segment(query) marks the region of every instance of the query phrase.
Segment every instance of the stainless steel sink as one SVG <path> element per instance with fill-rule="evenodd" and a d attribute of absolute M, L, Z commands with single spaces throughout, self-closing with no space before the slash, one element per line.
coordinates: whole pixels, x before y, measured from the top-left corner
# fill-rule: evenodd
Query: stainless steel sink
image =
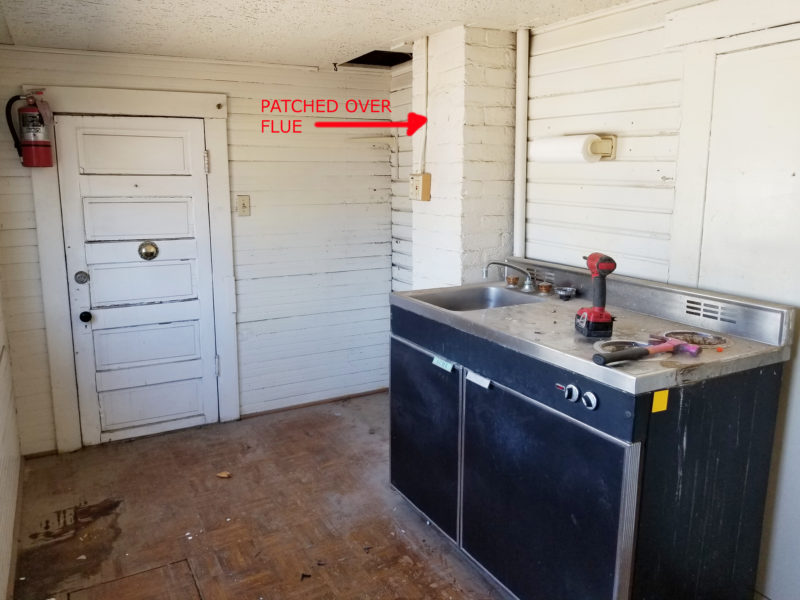
<path fill-rule="evenodd" d="M 477 310 L 523 304 L 542 302 L 545 298 L 502 287 L 465 287 L 417 293 L 410 297 L 452 311 L 464 311 Z"/>

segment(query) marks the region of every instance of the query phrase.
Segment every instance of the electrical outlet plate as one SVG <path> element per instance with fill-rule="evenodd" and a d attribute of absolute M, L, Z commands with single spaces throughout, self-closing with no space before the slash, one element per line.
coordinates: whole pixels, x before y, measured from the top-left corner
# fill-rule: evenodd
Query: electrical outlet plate
<path fill-rule="evenodd" d="M 250 205 L 250 195 L 236 195 L 237 208 L 237 212 L 239 216 L 250 216 L 251 212 Z"/>
<path fill-rule="evenodd" d="M 409 195 L 411 200 L 426 201 L 430 201 L 431 197 L 431 173 L 418 173 L 416 174 L 411 174 L 409 182 Z"/>

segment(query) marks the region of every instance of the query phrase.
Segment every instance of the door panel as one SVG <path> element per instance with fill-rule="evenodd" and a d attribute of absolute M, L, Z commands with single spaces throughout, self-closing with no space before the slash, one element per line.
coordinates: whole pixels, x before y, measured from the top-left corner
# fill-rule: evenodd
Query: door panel
<path fill-rule="evenodd" d="M 179 321 L 198 320 L 201 316 L 201 306 L 199 301 L 195 300 L 181 302 L 145 305 L 115 307 L 113 311 L 106 310 L 93 312 L 92 324 L 94 330 L 106 328 L 131 326 L 141 323 L 157 323 Z"/>
<path fill-rule="evenodd" d="M 98 392 L 117 390 L 173 381 L 202 378 L 202 361 L 198 359 L 181 362 L 173 362 L 160 365 L 151 365 L 145 366 L 97 372 L 97 386 Z"/>
<path fill-rule="evenodd" d="M 149 236 L 160 236 L 172 238 L 185 237 L 194 237 L 194 225 L 193 204 L 191 198 L 166 197 L 162 198 L 131 198 L 91 197 L 84 199 L 84 216 L 87 241 L 104 240 L 137 239 Z"/>
<path fill-rule="evenodd" d="M 198 321 L 178 324 L 160 325 L 148 327 L 143 326 L 94 331 L 95 361 L 97 370 L 128 367 L 136 365 L 161 363 L 167 361 L 186 360 L 200 357 L 199 326 Z"/>
<path fill-rule="evenodd" d="M 152 433 L 217 420 L 216 358 L 211 281 L 211 265 L 206 175 L 203 170 L 204 133 L 202 121 L 197 119 L 57 116 L 56 127 L 65 240 L 82 429 L 85 444 Z M 154 242 L 160 250 L 155 258 L 145 261 L 137 250 L 143 241 Z M 80 271 L 88 272 L 88 282 L 81 283 L 73 276 Z M 86 324 L 77 317 L 87 311 L 92 317 Z"/>
<path fill-rule="evenodd" d="M 114 175 L 93 175 L 85 178 L 81 181 L 81 189 L 85 197 L 117 197 L 121 198 L 136 197 L 144 199 L 148 197 L 179 197 L 185 194 L 187 190 L 187 179 L 180 176 L 173 177 L 155 176 L 136 176 L 136 187 L 132 189 L 131 178 Z M 66 118 L 58 116 L 57 123 L 62 121 Z"/>
<path fill-rule="evenodd" d="M 89 266 L 92 306 L 113 305 L 186 299 L 197 297 L 196 283 L 191 262 L 181 261 L 168 262 L 164 261 L 150 264 L 105 264 Z"/>
<path fill-rule="evenodd" d="M 710 143 L 699 287 L 750 296 L 796 305 L 800 294 L 800 280 L 797 276 L 796 258 L 800 249 L 797 226 L 800 221 L 800 146 L 797 135 L 800 130 L 800 88 L 797 84 L 797 73 L 800 62 L 800 40 L 718 57 L 714 87 L 713 119 Z"/>
<path fill-rule="evenodd" d="M 188 147 L 189 142 L 187 133 L 180 131 L 121 131 L 116 128 L 103 131 L 98 129 L 83 132 L 78 138 L 79 170 L 80 174 L 106 174 L 155 175 L 191 175 L 191 153 Z"/>
<path fill-rule="evenodd" d="M 138 261 L 138 248 L 142 235 L 138 240 L 115 242 L 109 242 L 101 244 L 90 244 L 85 247 L 87 263 L 91 265 L 103 263 L 122 263 L 134 261 Z M 162 240 L 157 242 L 159 250 L 158 257 L 161 261 L 196 259 L 197 257 L 195 240 Z"/>
<path fill-rule="evenodd" d="M 200 379 L 192 379 L 184 381 L 130 388 L 108 392 L 100 392 L 102 431 L 108 431 L 193 416 L 202 411 Z"/>

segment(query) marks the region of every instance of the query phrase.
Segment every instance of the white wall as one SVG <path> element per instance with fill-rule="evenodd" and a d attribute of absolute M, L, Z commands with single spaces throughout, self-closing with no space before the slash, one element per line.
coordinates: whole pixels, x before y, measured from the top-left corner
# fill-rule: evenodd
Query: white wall
<path fill-rule="evenodd" d="M 12 553 L 15 532 L 14 528 L 17 505 L 20 469 L 20 451 L 18 438 L 10 368 L 10 357 L 4 321 L 0 310 L 0 596 L 4 595 L 12 583 L 10 579 L 13 574 Z"/>
<path fill-rule="evenodd" d="M 751 47 L 762 47 L 799 37 L 800 4 L 782 0 L 761 7 L 742 0 L 665 0 L 635 3 L 534 31 L 530 72 L 530 137 L 579 133 L 610 133 L 619 135 L 618 160 L 599 164 L 529 164 L 526 255 L 580 266 L 585 251 L 602 250 L 617 258 L 620 273 L 744 294 L 782 303 L 789 298 L 768 286 L 738 287 L 742 274 L 708 283 L 701 272 L 721 272 L 702 255 L 704 216 L 717 56 Z M 795 600 L 800 584 L 797 556 L 800 522 L 796 495 L 800 482 L 796 467 L 800 445 L 799 395 L 800 361 L 795 356 L 784 378 L 783 406 L 778 426 L 770 497 L 768 501 L 758 590 L 773 600 Z M 770 245 L 763 244 L 753 262 L 763 269 L 758 276 L 788 274 L 769 254 Z M 735 253 L 737 235 L 748 235 L 744 224 L 713 249 L 717 255 Z M 754 230 L 769 232 L 769 213 L 765 207 Z M 783 219 L 800 224 L 800 205 L 795 201 L 792 215 Z M 800 253 L 797 239 L 781 241 L 796 248 L 790 255 Z M 749 33 L 750 38 L 737 42 L 737 34 Z M 762 196 L 768 196 L 774 186 L 765 186 Z M 764 59 L 762 68 L 768 72 L 771 61 Z M 759 163 L 750 161 L 751 172 Z"/>
<path fill-rule="evenodd" d="M 336 98 L 342 105 L 347 98 L 389 98 L 389 70 L 344 69 L 319 73 L 303 69 L 96 53 L 39 52 L 0 48 L 0 91 L 4 98 L 20 92 L 20 84 L 62 85 L 227 93 L 231 194 L 251 194 L 252 217 L 233 217 L 242 413 L 250 413 L 385 387 L 388 382 L 388 293 L 391 283 L 390 169 L 388 148 L 349 140 L 356 135 L 346 130 L 314 130 L 312 118 L 304 118 L 303 135 L 261 134 L 261 98 Z M 55 444 L 31 188 L 28 170 L 19 166 L 8 132 L 3 127 L 0 136 L 0 274 L 5 281 L 3 298 L 8 326 L 21 439 L 24 454 L 54 450 Z"/>
<path fill-rule="evenodd" d="M 391 185 L 392 232 L 392 289 L 398 291 L 411 289 L 413 281 L 412 270 L 412 210 L 409 195 L 409 176 L 411 172 L 411 138 L 401 129 L 395 129 L 394 134 L 395 141 L 391 151 L 392 180 Z M 391 68 L 391 84 L 390 101 L 395 120 L 404 120 L 411 108 L 411 93 L 412 63 L 409 61 Z"/>

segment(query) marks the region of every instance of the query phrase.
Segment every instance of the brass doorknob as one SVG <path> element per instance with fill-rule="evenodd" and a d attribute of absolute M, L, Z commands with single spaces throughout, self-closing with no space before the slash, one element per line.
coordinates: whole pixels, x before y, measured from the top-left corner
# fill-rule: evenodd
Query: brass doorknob
<path fill-rule="evenodd" d="M 141 243 L 138 247 L 138 253 L 141 258 L 145 260 L 152 260 L 157 257 L 159 253 L 159 249 L 155 242 L 150 241 L 146 241 Z"/>

